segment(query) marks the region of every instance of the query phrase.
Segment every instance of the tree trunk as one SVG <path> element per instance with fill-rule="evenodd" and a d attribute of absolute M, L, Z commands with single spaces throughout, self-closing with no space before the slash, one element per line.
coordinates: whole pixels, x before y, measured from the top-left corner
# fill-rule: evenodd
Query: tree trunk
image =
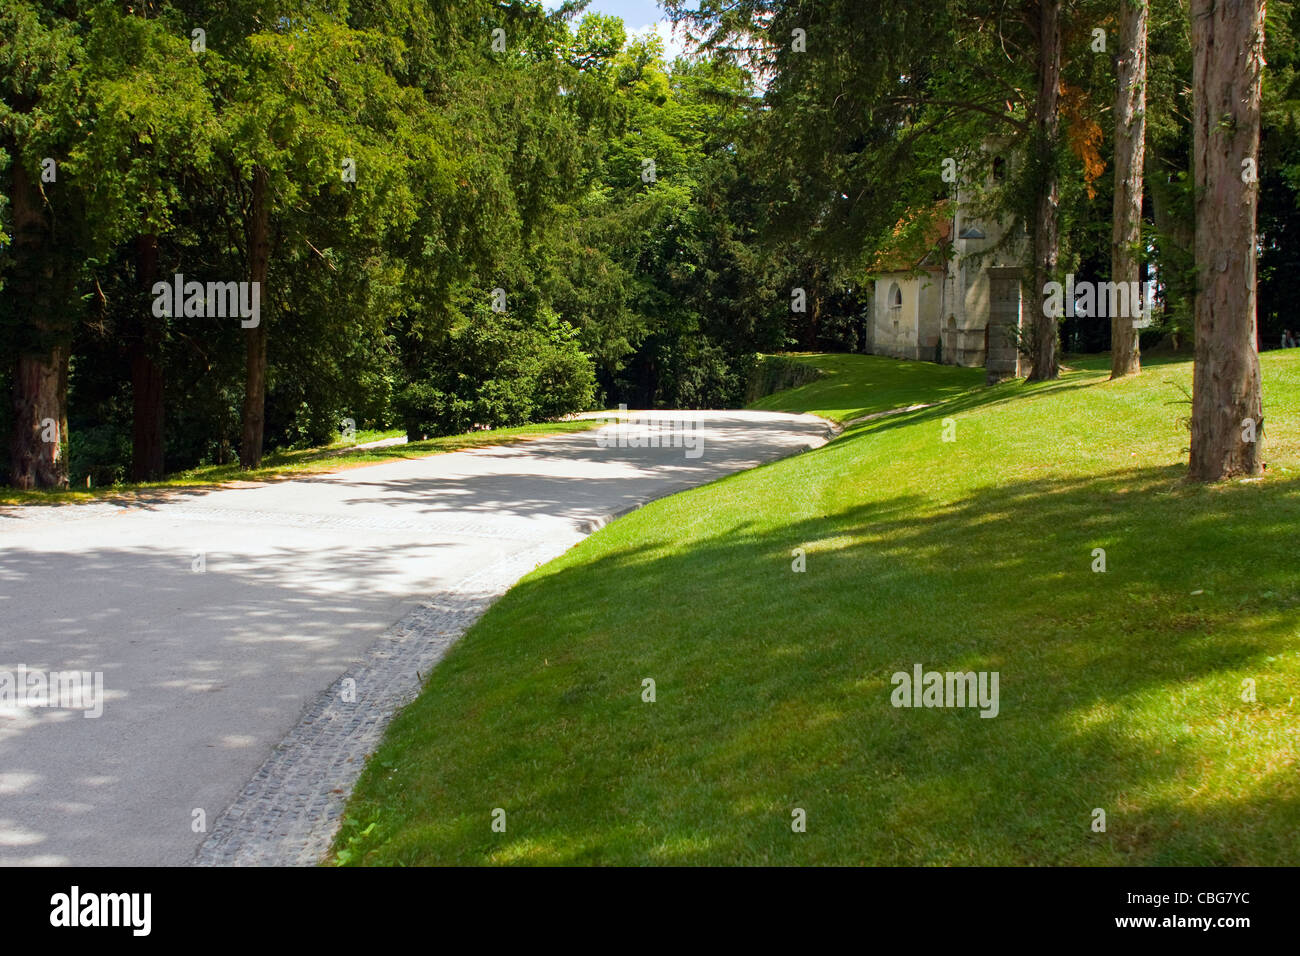
<path fill-rule="evenodd" d="M 67 408 L 68 348 L 56 334 L 63 317 L 53 313 L 66 306 L 71 288 L 53 248 L 54 239 L 41 196 L 19 155 L 12 158 L 12 254 L 15 265 L 7 292 L 32 311 L 25 341 L 19 344 L 14 368 L 11 446 L 11 483 L 18 489 L 65 488 L 69 482 L 67 456 Z"/>
<path fill-rule="evenodd" d="M 153 316 L 151 306 L 151 289 L 158 277 L 158 240 L 156 235 L 144 235 L 137 238 L 137 285 L 140 291 L 138 298 L 141 308 L 141 336 L 131 349 L 131 369 L 133 392 L 133 438 L 132 481 L 159 481 L 164 475 L 165 432 L 164 427 L 164 379 L 162 367 L 155 361 L 156 350 L 161 346 L 163 320 Z"/>
<path fill-rule="evenodd" d="M 164 381 L 163 370 L 150 356 L 143 345 L 136 345 L 131 356 L 131 369 L 133 393 L 133 444 L 132 481 L 158 481 L 164 476 Z"/>
<path fill-rule="evenodd" d="M 68 370 L 68 352 L 65 346 L 56 346 L 48 356 L 20 353 L 16 363 L 14 383 L 14 430 L 11 448 L 12 484 L 18 489 L 65 488 L 69 485 L 67 463 L 67 423 L 66 394 Z"/>
<path fill-rule="evenodd" d="M 822 305 L 822 295 L 820 290 L 819 277 L 813 276 L 815 284 L 811 295 L 812 307 L 804 332 L 804 349 L 808 351 L 816 351 L 818 347 Z"/>
<path fill-rule="evenodd" d="M 1264 0 L 1192 0 L 1195 114 L 1193 165 L 1196 191 L 1195 243 L 1198 284 L 1195 302 L 1195 355 L 1189 475 L 1196 482 L 1259 474 L 1263 423 L 1262 397 L 1256 335 L 1256 214 L 1258 186 L 1254 168 L 1258 157 L 1264 33 Z"/>
<path fill-rule="evenodd" d="M 1059 126 L 1058 108 L 1061 66 L 1061 0 L 1040 0 L 1038 88 L 1036 102 L 1036 197 L 1033 229 L 1034 283 L 1032 294 L 1030 341 L 1032 350 L 1030 380 L 1049 380 L 1059 377 L 1057 349 L 1058 335 L 1057 319 L 1046 313 L 1044 298 L 1047 283 L 1057 278 L 1059 253 L 1059 178 L 1056 161 Z"/>
<path fill-rule="evenodd" d="M 1132 289 L 1140 279 L 1140 247 L 1143 197 L 1143 179 L 1145 140 L 1145 91 L 1147 64 L 1147 0 L 1119 0 L 1120 6 L 1118 73 L 1115 113 L 1115 158 L 1112 244 L 1112 280 Z M 1137 306 L 1131 303 L 1130 315 L 1111 316 L 1112 379 L 1140 372 L 1139 334 L 1135 325 Z"/>
<path fill-rule="evenodd" d="M 267 355 L 266 325 L 264 316 L 256 326 L 245 329 L 246 341 L 246 381 L 240 453 L 241 468 L 250 469 L 258 467 L 261 463 L 264 432 Z M 250 280 L 264 287 L 269 257 L 270 238 L 269 231 L 268 177 L 264 168 L 257 166 L 254 171 L 250 219 L 248 232 Z"/>

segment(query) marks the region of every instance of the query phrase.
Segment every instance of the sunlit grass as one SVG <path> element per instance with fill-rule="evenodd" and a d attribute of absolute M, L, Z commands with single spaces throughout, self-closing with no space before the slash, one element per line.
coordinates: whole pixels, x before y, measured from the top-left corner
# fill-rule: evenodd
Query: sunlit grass
<path fill-rule="evenodd" d="M 826 447 L 650 504 L 612 524 L 525 579 L 487 613 L 430 677 L 421 697 L 397 717 L 348 808 L 355 827 L 376 824 L 350 857 L 359 863 L 1282 864 L 1300 863 L 1300 394 L 1300 351 L 1264 354 L 1267 477 L 1206 488 L 1185 483 L 1190 362 L 1150 362 L 1139 378 L 1109 383 L 1105 357 L 1074 361 L 1058 383 L 983 385 L 961 370 L 861 356 L 809 357 L 833 373 L 761 404 L 844 419 L 929 400 L 941 405 L 852 426 Z M 892 708 L 889 675 L 918 663 L 935 670 L 998 670 L 1001 714 L 985 720 L 975 710 Z M 506 834 L 489 829 L 494 806 L 511 814 Z M 792 809 L 807 811 L 807 833 L 791 832 Z M 806 573 L 791 571 L 794 549 L 805 549 Z M 1093 572 L 1094 548 L 1105 548 L 1106 573 Z M 656 702 L 643 702 L 643 679 L 655 679 Z M 1106 832 L 1092 830 L 1094 809 L 1106 811 Z M 943 442 L 945 418 L 956 422 L 955 441 Z"/>
<path fill-rule="evenodd" d="M 789 353 L 783 357 L 813 365 L 823 373 L 821 377 L 801 387 L 767 396 L 749 407 L 757 409 L 810 412 L 840 422 L 879 412 L 925 403 L 940 402 L 963 394 L 983 384 L 985 370 L 876 358 L 863 362 L 863 356 L 842 354 Z"/>

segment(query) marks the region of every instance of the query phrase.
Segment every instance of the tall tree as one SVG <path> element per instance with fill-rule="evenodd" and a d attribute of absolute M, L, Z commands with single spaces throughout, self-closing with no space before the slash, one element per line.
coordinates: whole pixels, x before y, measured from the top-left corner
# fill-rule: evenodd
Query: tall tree
<path fill-rule="evenodd" d="M 203 81 L 199 57 L 191 53 L 189 36 L 144 5 L 124 11 L 105 5 L 92 10 L 86 21 L 85 60 L 62 78 L 63 88 L 80 91 L 81 112 L 74 125 L 80 136 L 70 151 L 68 168 L 86 198 L 88 223 L 96 261 L 108 264 L 93 270 L 96 290 L 113 290 L 111 249 L 126 244 L 134 261 L 133 282 L 117 290 L 122 301 L 111 308 L 117 319 L 113 332 L 129 363 L 133 409 L 131 478 L 137 481 L 158 480 L 164 475 L 164 347 L 170 320 L 154 315 L 152 288 L 161 277 L 160 239 L 171 230 L 174 211 L 184 203 L 182 183 L 199 181 L 210 160 L 215 120 Z"/>
<path fill-rule="evenodd" d="M 57 252 L 58 234 L 53 213 L 37 183 L 37 176 L 26 168 L 22 156 L 16 157 L 11 168 L 11 197 L 14 239 L 11 254 L 15 272 L 7 284 L 10 296 L 30 309 L 30 325 L 19 346 L 14 379 L 14 414 L 11 453 L 13 486 L 24 489 L 66 487 L 68 483 L 67 448 L 67 386 L 69 362 L 69 330 L 66 316 L 75 283 L 72 271 Z"/>
<path fill-rule="evenodd" d="M 56 3 L 49 8 L 16 1 L 0 7 L 0 31 L 7 39 L 0 47 L 0 144 L 8 160 L 7 190 L 10 209 L 11 234 L 0 259 L 5 275 L 5 297 L 0 306 L 0 325 L 13 356 L 13 411 L 10 453 L 12 483 L 18 488 L 65 487 L 68 482 L 67 445 L 67 390 L 70 342 L 78 314 L 77 284 L 83 219 L 76 189 L 59 179 L 59 168 L 66 156 L 70 133 L 67 106 L 51 86 L 81 56 L 75 28 L 80 15 L 74 3 Z"/>
<path fill-rule="evenodd" d="M 265 440 L 272 331 L 288 313 L 294 280 L 321 268 L 338 272 L 334 260 L 344 247 L 355 253 L 381 245 L 379 231 L 406 228 L 412 218 L 411 171 L 430 147 L 423 139 L 406 140 L 426 111 L 409 90 L 400 89 L 390 72 L 396 47 L 377 31 L 355 29 L 333 14 L 327 1 L 281 0 L 279 17 L 269 19 L 258 2 L 237 10 L 240 16 L 209 31 L 206 52 L 222 129 L 220 154 L 230 174 L 219 186 L 243 248 L 238 265 L 246 281 L 260 289 L 260 316 L 243 324 L 245 367 L 239 461 L 247 470 L 260 466 Z M 335 309 L 333 301 L 320 310 L 341 323 L 364 321 L 364 308 Z"/>
<path fill-rule="evenodd" d="M 1061 0 L 1038 0 L 1038 81 L 1035 105 L 1034 170 L 1034 213 L 1030 228 L 1033 239 L 1033 287 L 1030 291 L 1030 312 L 1031 380 L 1049 380 L 1059 377 L 1057 318 L 1047 313 L 1042 293 L 1058 272 L 1060 241 L 1060 200 L 1057 155 L 1060 128 L 1059 97 L 1061 82 Z"/>
<path fill-rule="evenodd" d="M 1256 250 L 1257 176 L 1264 35 L 1264 0 L 1192 0 L 1195 111 L 1194 158 L 1196 217 L 1195 241 L 1198 284 L 1195 301 L 1196 336 L 1189 472 L 1192 480 L 1207 481 L 1260 473 L 1263 411 L 1256 325 Z"/>
<path fill-rule="evenodd" d="M 1118 71 L 1115 107 L 1115 158 L 1111 255 L 1113 280 L 1134 289 L 1139 278 L 1145 136 L 1148 0 L 1120 0 Z M 1112 379 L 1140 372 L 1138 333 L 1131 316 L 1120 314 L 1111 317 Z"/>

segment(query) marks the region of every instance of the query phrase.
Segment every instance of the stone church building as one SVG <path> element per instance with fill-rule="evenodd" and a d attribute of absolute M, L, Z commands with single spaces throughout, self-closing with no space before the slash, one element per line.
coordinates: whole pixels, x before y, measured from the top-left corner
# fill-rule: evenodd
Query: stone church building
<path fill-rule="evenodd" d="M 874 294 L 865 345 L 869 353 L 906 359 L 988 368 L 990 381 L 1022 374 L 1021 359 L 1015 347 L 1015 332 L 1021 321 L 1021 273 L 1013 251 L 995 248 L 1005 233 L 996 222 L 974 215 L 962 190 L 957 201 L 944 201 L 924 212 L 925 222 L 911 224 L 912 237 L 878 257 L 874 266 Z"/>

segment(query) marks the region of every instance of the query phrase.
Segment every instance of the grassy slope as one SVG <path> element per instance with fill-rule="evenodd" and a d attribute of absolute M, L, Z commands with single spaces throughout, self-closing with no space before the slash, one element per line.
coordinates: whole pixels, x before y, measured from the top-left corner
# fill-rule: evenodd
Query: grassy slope
<path fill-rule="evenodd" d="M 160 482 L 132 483 L 81 491 L 25 491 L 0 487 L 0 505 L 19 504 L 55 504 L 151 493 L 171 489 L 205 487 L 236 481 L 260 481 L 301 476 L 402 459 L 417 458 L 469 448 L 506 444 L 547 435 L 589 429 L 602 423 L 589 420 L 579 420 L 488 430 L 385 447 L 352 450 L 351 442 L 316 448 L 274 452 L 266 456 L 260 468 L 244 471 L 236 463 L 204 466 L 174 474 Z M 357 444 L 403 434 L 400 429 L 386 432 L 358 432 Z"/>
<path fill-rule="evenodd" d="M 751 408 L 768 410 L 810 412 L 841 422 L 892 409 L 945 401 L 981 385 L 985 377 L 984 370 L 917 362 L 878 359 L 848 354 L 826 354 L 816 355 L 793 353 L 787 357 L 812 363 L 823 372 L 823 377 L 799 388 L 770 395 L 754 403 Z"/>
<path fill-rule="evenodd" d="M 1264 355 L 1268 479 L 1206 488 L 1182 485 L 1187 437 L 1180 385 L 1190 388 L 1190 363 L 1155 364 L 1136 380 L 1108 383 L 1104 361 L 1089 360 L 1054 384 L 973 387 L 979 374 L 915 364 L 911 369 L 883 358 L 811 358 L 834 374 L 762 404 L 847 417 L 914 402 L 948 388 L 946 405 L 857 425 L 827 447 L 657 502 L 614 523 L 521 581 L 434 670 L 421 697 L 398 716 L 361 780 L 338 844 L 346 861 L 374 863 L 571 863 L 1176 864 L 1300 863 L 1298 544 L 1300 540 L 1300 351 Z M 1000 671 L 1001 716 L 982 720 L 974 710 L 891 708 L 889 675 L 919 662 L 928 668 Z M 791 808 L 807 810 L 808 832 L 791 833 Z M 791 549 L 807 549 L 807 573 L 791 572 Z M 508 810 L 506 834 L 490 832 L 494 807 Z M 1107 833 L 1091 832 L 1092 808 L 1107 810 Z M 1092 573 L 1093 548 L 1106 548 L 1108 572 Z M 641 701 L 644 677 L 657 681 L 657 703 Z M 1241 701 L 1243 679 L 1256 680 L 1258 702 Z M 956 443 L 940 441 L 945 417 L 956 419 Z M 880 394 L 857 394 L 855 383 L 872 383 Z"/>

